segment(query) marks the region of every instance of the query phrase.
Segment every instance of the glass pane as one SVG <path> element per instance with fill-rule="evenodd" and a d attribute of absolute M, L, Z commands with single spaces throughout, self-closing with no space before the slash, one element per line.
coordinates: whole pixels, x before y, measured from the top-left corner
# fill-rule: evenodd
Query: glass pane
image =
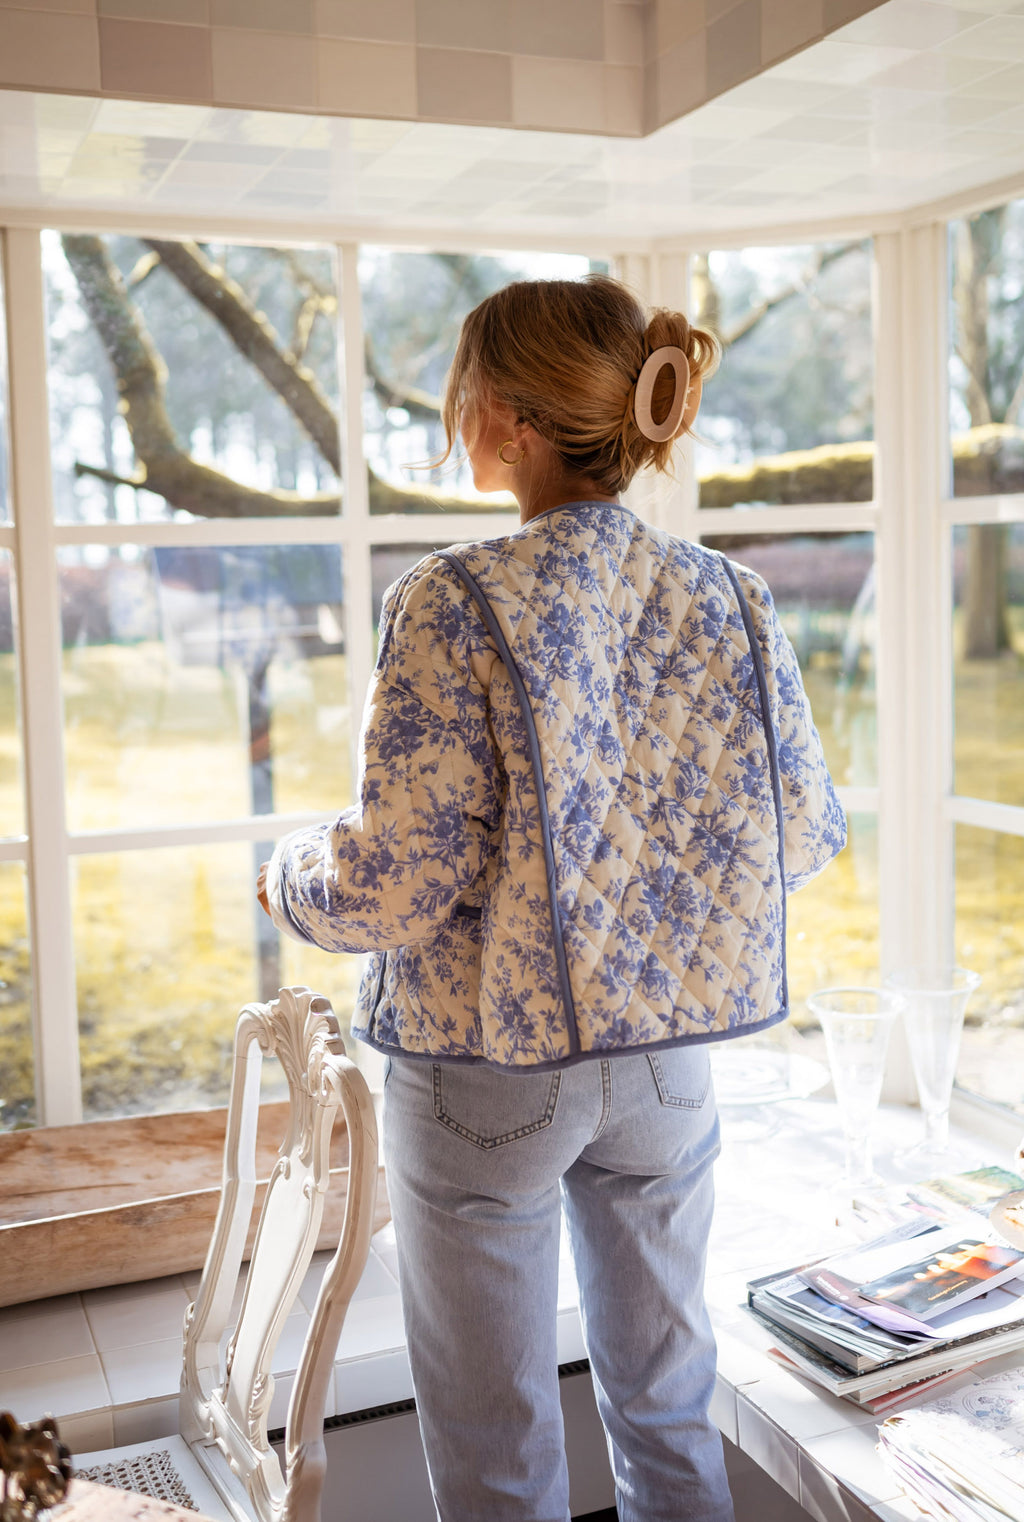
<path fill-rule="evenodd" d="M 336 299 L 333 252 L 324 247 L 269 248 L 46 233 L 42 235 L 48 316 L 50 417 L 56 516 L 61 522 L 191 521 L 198 518 L 337 513 L 340 508 Z"/>
<path fill-rule="evenodd" d="M 17 657 L 14 643 L 12 585 L 13 568 L 10 553 L 0 550 L 0 836 L 9 837 L 21 835 L 25 828 L 23 780 L 19 714 Z"/>
<path fill-rule="evenodd" d="M 372 576 L 372 596 L 373 618 L 375 633 L 378 629 L 384 594 L 390 586 L 426 555 L 443 546 L 432 544 L 403 544 L 373 547 L 371 554 Z"/>
<path fill-rule="evenodd" d="M 8 396 L 5 309 L 2 273 L 0 268 L 0 522 L 11 522 L 11 516 L 8 456 Z"/>
<path fill-rule="evenodd" d="M 787 943 L 790 1002 L 794 1024 L 809 1041 L 818 1028 L 805 1006 L 806 997 L 816 989 L 840 985 L 877 985 L 879 977 L 879 941 L 877 816 L 866 814 L 848 815 L 848 845 L 818 878 L 787 899 Z M 819 1053 L 825 1060 L 823 1041 Z"/>
<path fill-rule="evenodd" d="M 871 533 L 842 535 L 706 536 L 705 542 L 763 577 L 772 591 L 781 622 L 796 651 L 814 717 L 834 780 L 841 785 L 871 786 L 877 782 L 876 737 L 874 547 Z"/>
<path fill-rule="evenodd" d="M 24 867 L 19 863 L 2 863 L 0 867 L 0 1131 L 35 1125 L 36 1119 L 33 1047 L 31 1021 L 31 984 Z"/>
<path fill-rule="evenodd" d="M 1024 1068 L 1024 838 L 965 826 L 957 826 L 955 851 L 956 955 L 958 963 L 981 974 L 982 982 L 968 1004 L 957 1076 L 958 1084 L 990 1100 L 1010 1106 L 1024 1115 L 1024 1092 L 1020 1078 Z"/>
<path fill-rule="evenodd" d="M 950 224 L 951 313 L 950 318 L 951 350 L 949 365 L 951 450 L 954 496 L 972 496 L 1024 491 L 1024 453 L 1019 432 L 1024 406 L 1024 312 L 1020 296 L 1024 282 L 1024 201 L 1019 200 Z"/>
<path fill-rule="evenodd" d="M 373 1049 L 351 1039 L 349 1034 L 356 996 L 366 959 L 362 956 L 331 953 L 298 942 L 289 937 L 280 936 L 280 986 L 305 986 L 328 997 L 345 1035 L 348 1055 L 362 1067 Z"/>
<path fill-rule="evenodd" d="M 350 801 L 352 725 L 344 648 L 341 557 L 338 548 L 321 546 L 159 549 L 87 547 L 60 551 L 69 826 L 73 831 L 189 822 L 295 810 L 338 809 Z"/>
<path fill-rule="evenodd" d="M 1024 806 L 1024 525 L 981 524 L 958 528 L 953 531 L 954 747 L 954 791 L 958 794 Z"/>
<path fill-rule="evenodd" d="M 364 398 L 364 446 L 369 467 L 370 510 L 374 513 L 501 510 L 516 511 L 512 496 L 475 493 L 469 466 L 458 449 L 442 469 L 424 464 L 444 451 L 444 435 L 439 416 L 440 400 L 463 318 L 486 297 L 515 279 L 577 279 L 589 272 L 606 272 L 606 263 L 572 255 L 516 253 L 483 254 L 415 253 L 365 246 L 360 250 L 359 273 L 366 339 L 367 377 Z"/>
<path fill-rule="evenodd" d="M 225 1104 L 229 1087 L 231 1046 L 237 1014 L 245 1002 L 273 997 L 283 983 L 306 981 L 329 996 L 344 1027 L 349 1025 L 359 958 L 333 957 L 329 968 L 305 948 L 287 949 L 255 900 L 256 866 L 269 848 L 244 843 L 83 856 L 73 858 L 73 908 L 84 1110 L 87 1118 Z M 268 1074 L 270 1095 L 275 1091 L 273 1074 Z"/>
<path fill-rule="evenodd" d="M 871 321 L 872 248 L 869 240 L 839 244 L 713 252 L 694 258 L 692 290 L 695 321 L 716 331 L 724 345 L 723 365 L 707 386 L 698 421 L 699 441 L 695 453 L 702 507 L 871 500 L 873 490 L 873 359 Z"/>

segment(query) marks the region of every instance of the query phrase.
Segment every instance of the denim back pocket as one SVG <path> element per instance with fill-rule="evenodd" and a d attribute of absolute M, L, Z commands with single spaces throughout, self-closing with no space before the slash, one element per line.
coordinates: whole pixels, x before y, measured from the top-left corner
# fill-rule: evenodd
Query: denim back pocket
<path fill-rule="evenodd" d="M 438 1122 L 475 1146 L 485 1149 L 493 1149 L 546 1129 L 554 1119 L 561 1079 L 558 1073 L 503 1074 L 485 1067 L 433 1063 L 433 1113 Z"/>
<path fill-rule="evenodd" d="M 681 1046 L 648 1053 L 648 1058 L 662 1104 L 669 1107 L 692 1110 L 701 1109 L 708 1095 L 711 1084 L 710 1057 L 704 1044 L 693 1046 Z"/>

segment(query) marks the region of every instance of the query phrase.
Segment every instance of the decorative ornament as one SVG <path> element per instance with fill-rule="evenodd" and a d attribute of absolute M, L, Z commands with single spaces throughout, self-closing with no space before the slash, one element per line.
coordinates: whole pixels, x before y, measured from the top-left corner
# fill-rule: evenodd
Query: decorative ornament
<path fill-rule="evenodd" d="M 643 364 L 636 383 L 634 397 L 634 414 L 639 431 L 652 442 L 659 443 L 674 438 L 683 418 L 689 389 L 690 373 L 689 363 L 683 349 L 673 345 L 665 345 L 654 350 Z M 655 383 L 665 365 L 671 365 L 675 375 L 675 392 L 666 416 L 661 423 L 654 423 L 651 406 Z"/>
<path fill-rule="evenodd" d="M 0 1522 L 33 1522 L 39 1514 L 63 1500 L 71 1478 L 72 1468 L 68 1450 L 60 1440 L 55 1419 L 48 1417 L 22 1427 L 8 1411 L 0 1413 Z"/>
<path fill-rule="evenodd" d="M 521 446 L 519 454 L 515 460 L 511 461 L 505 459 L 504 450 L 515 442 L 511 438 L 499 446 L 497 450 L 498 457 L 502 464 L 508 467 L 515 466 L 521 462 L 525 455 L 525 448 Z"/>

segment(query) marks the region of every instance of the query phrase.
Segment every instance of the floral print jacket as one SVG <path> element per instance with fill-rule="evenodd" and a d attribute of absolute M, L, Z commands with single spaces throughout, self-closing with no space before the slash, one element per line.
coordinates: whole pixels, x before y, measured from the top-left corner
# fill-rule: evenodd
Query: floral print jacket
<path fill-rule="evenodd" d="M 387 1052 L 529 1070 L 626 1050 L 735 1037 L 785 1018 L 785 893 L 805 884 L 844 846 L 846 830 L 791 649 L 763 581 L 714 552 L 656 530 L 616 503 L 577 503 L 555 509 L 502 538 L 428 555 L 388 590 L 382 615 L 379 656 L 364 720 L 358 800 L 332 824 L 299 830 L 278 845 L 267 878 L 274 921 L 292 934 L 332 951 L 373 953 L 358 996 L 353 1033 Z"/>

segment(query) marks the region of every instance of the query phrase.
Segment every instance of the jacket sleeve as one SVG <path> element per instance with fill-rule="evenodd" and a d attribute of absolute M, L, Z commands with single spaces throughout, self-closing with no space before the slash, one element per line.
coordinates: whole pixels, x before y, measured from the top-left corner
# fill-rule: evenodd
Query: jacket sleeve
<path fill-rule="evenodd" d="M 331 824 L 303 829 L 285 838 L 274 852 L 266 883 L 274 923 L 286 933 L 330 951 L 363 952 L 414 944 L 430 938 L 446 920 L 487 859 L 491 833 L 500 822 L 500 772 L 489 724 L 487 668 L 497 655 L 485 646 L 485 633 L 448 568 L 429 556 L 389 590 L 382 610 L 380 652 L 368 696 L 360 743 L 358 800 Z"/>
<path fill-rule="evenodd" d="M 817 876 L 846 845 L 846 819 L 827 767 L 820 738 L 813 722 L 796 655 L 778 617 L 770 591 L 761 578 L 742 566 L 736 567 L 759 638 L 776 737 L 783 806 L 786 892 L 794 892 Z"/>

